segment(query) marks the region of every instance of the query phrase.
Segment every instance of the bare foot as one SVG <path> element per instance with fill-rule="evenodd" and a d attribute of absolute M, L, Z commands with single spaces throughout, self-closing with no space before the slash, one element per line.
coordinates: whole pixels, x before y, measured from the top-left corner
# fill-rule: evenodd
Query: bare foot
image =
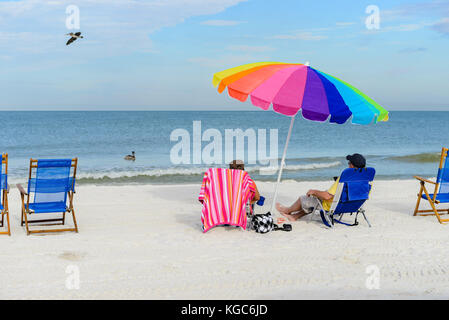
<path fill-rule="evenodd" d="M 298 218 L 297 219 L 296 215 L 288 214 L 281 212 L 280 213 L 281 215 L 285 217 L 290 221 L 293 222 L 297 220 Z"/>
<path fill-rule="evenodd" d="M 279 203 L 276 203 L 276 208 L 278 211 L 279 212 L 284 215 L 289 215 L 290 213 L 289 214 L 289 209 L 287 207 L 283 206 Z"/>

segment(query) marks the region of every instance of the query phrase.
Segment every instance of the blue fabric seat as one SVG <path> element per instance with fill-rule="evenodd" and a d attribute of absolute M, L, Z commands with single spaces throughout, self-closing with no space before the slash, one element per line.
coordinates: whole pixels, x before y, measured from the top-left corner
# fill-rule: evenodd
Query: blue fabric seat
<path fill-rule="evenodd" d="M 6 153 L 0 155 L 0 234 L 11 235 L 10 230 L 9 212 L 7 199 L 9 191 L 7 180 L 8 156 Z"/>
<path fill-rule="evenodd" d="M 362 208 L 363 204 L 368 200 L 372 182 L 375 175 L 375 168 L 369 168 L 357 169 L 355 168 L 348 168 L 343 171 L 340 177 L 339 183 L 339 187 L 333 201 L 334 202 L 330 210 L 326 211 L 323 207 L 319 208 L 321 218 L 324 224 L 329 227 L 333 226 L 334 222 L 350 226 L 358 224 L 357 219 L 357 214 L 362 213 L 369 226 L 371 226 L 368 221 Z M 356 213 L 355 223 L 351 224 L 340 221 L 345 213 Z M 338 215 L 339 219 L 334 218 Z"/>
<path fill-rule="evenodd" d="M 436 199 L 438 202 L 443 203 L 449 203 L 449 194 L 445 193 L 447 194 L 437 194 Z M 423 194 L 421 195 L 423 199 L 429 200 L 426 194 Z M 429 195 L 432 201 L 433 200 L 434 194 L 429 194 Z"/>
<path fill-rule="evenodd" d="M 74 190 L 74 178 L 70 177 L 70 173 L 72 161 L 71 159 L 43 159 L 37 161 L 37 169 L 35 178 L 30 178 L 28 184 L 28 194 L 34 193 L 34 201 L 29 203 L 29 209 L 37 213 L 43 213 L 64 212 L 68 209 L 66 204 L 68 191 Z"/>
<path fill-rule="evenodd" d="M 0 164 L 0 191 L 1 191 L 5 192 L 7 189 L 7 175 L 3 173 L 2 172 L 2 167 Z M 0 211 L 3 211 L 4 208 L 3 203 L 0 203 Z"/>
<path fill-rule="evenodd" d="M 415 207 L 414 216 L 421 215 L 425 216 L 430 215 L 435 215 L 440 223 L 445 223 L 449 222 L 449 219 L 444 219 L 440 216 L 449 213 L 448 208 L 440 208 L 437 206 L 441 203 L 449 203 L 449 167 L 448 148 L 442 148 L 438 171 L 435 182 L 418 176 L 414 176 L 420 183 L 420 190 L 418 194 L 416 206 Z M 422 199 L 427 200 L 431 208 L 419 209 Z M 433 194 L 432 192 L 431 194 L 426 185 L 427 183 L 434 186 Z M 429 194 L 430 199 L 425 195 Z"/>
<path fill-rule="evenodd" d="M 0 167 L 0 189 L 5 190 L 7 189 L 7 174 L 2 173 L 1 166 Z"/>
<path fill-rule="evenodd" d="M 21 223 L 26 226 L 27 234 L 43 232 L 52 232 L 73 231 L 78 232 L 73 205 L 73 195 L 75 191 L 75 179 L 77 162 L 77 158 L 72 159 L 30 159 L 30 171 L 27 189 L 26 192 L 19 183 L 18 187 L 21 193 L 22 203 L 22 218 Z M 52 225 L 59 224 L 64 225 L 65 221 L 66 213 L 71 214 L 73 219 L 73 227 L 63 228 L 51 228 L 30 230 L 29 224 L 36 223 L 48 222 Z M 63 214 L 58 217 L 52 218 L 43 217 L 36 219 L 28 219 L 28 215 L 45 214 L 44 213 Z"/>
<path fill-rule="evenodd" d="M 30 203 L 29 205 L 29 209 L 33 211 L 35 212 L 33 213 L 47 213 L 60 212 L 64 212 L 68 209 L 67 208 L 66 204 L 63 202 L 43 202 L 39 203 Z"/>

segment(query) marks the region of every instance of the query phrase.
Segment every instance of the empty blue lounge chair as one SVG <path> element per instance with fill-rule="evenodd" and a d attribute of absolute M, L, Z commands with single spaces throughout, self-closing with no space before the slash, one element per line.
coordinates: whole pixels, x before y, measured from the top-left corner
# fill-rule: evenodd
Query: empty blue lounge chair
<path fill-rule="evenodd" d="M 344 170 L 341 175 L 335 196 L 334 196 L 330 210 L 326 212 L 320 203 L 315 210 L 318 210 L 324 224 L 328 227 L 333 227 L 335 222 L 349 226 L 358 225 L 357 216 L 361 213 L 368 224 L 370 228 L 371 225 L 366 217 L 363 207 L 364 203 L 368 200 L 372 182 L 375 175 L 375 168 L 362 168 L 364 169 L 350 168 Z M 353 224 L 341 221 L 345 213 L 356 214 L 354 222 Z"/>
<path fill-rule="evenodd" d="M 21 194 L 22 204 L 22 210 L 21 225 L 26 225 L 27 234 L 47 232 L 78 231 L 73 204 L 73 197 L 75 190 L 75 180 L 77 165 L 77 158 L 72 159 L 42 159 L 40 160 L 30 159 L 30 166 L 27 193 L 19 183 L 17 186 Z M 65 224 L 65 214 L 71 212 L 74 226 L 62 229 L 50 229 L 30 230 L 29 224 L 38 223 L 48 225 Z M 48 219 L 32 220 L 27 217 L 43 213 L 61 213 L 63 217 Z"/>
<path fill-rule="evenodd" d="M 0 169 L 0 191 L 1 195 L 0 210 L 1 217 L 0 224 L 0 234 L 10 235 L 10 222 L 9 215 L 8 200 L 9 186 L 7 182 L 8 164 L 8 154 L 2 154 L 1 158 Z M 6 215 L 6 221 L 4 220 Z M 5 225 L 6 222 L 6 226 Z M 5 228 L 6 227 L 6 231 Z"/>
<path fill-rule="evenodd" d="M 437 209 L 436 206 L 443 203 L 449 203 L 449 171 L 448 148 L 442 148 L 438 172 L 437 175 L 436 182 L 431 181 L 418 176 L 414 177 L 420 181 L 420 189 L 414 213 L 414 216 L 419 215 L 425 216 L 428 215 L 435 215 L 440 223 L 443 224 L 449 222 L 449 219 L 442 219 L 440 215 L 449 214 L 449 208 L 442 209 L 442 208 Z M 431 209 L 419 210 L 420 203 L 421 199 L 427 200 L 429 202 Z M 434 184 L 434 193 L 429 194 L 429 193 L 424 183 Z"/>

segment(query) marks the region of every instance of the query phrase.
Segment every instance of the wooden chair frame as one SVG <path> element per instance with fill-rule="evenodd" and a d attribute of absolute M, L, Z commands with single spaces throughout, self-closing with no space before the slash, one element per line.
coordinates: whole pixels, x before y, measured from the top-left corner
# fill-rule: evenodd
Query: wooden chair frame
<path fill-rule="evenodd" d="M 29 220 L 27 216 L 35 213 L 29 209 L 30 196 L 20 184 L 16 184 L 19 190 L 21 195 L 22 205 L 21 212 L 22 210 L 21 219 L 21 225 L 22 227 L 25 223 L 27 234 L 28 235 L 35 233 L 63 232 L 68 231 L 73 231 L 78 232 L 78 229 L 75 215 L 75 211 L 73 207 L 73 197 L 75 192 L 73 188 L 68 192 L 68 199 L 69 204 L 67 210 L 64 212 L 62 212 L 62 218 L 49 219 Z M 66 213 L 71 213 L 73 221 L 74 227 L 72 228 L 50 229 L 38 229 L 30 230 L 29 225 L 30 224 L 38 223 L 43 226 L 64 225 L 65 223 L 65 217 Z M 37 169 L 37 159 L 30 159 L 29 178 L 32 179 L 33 169 Z M 77 158 L 72 158 L 71 168 L 73 168 L 73 183 L 75 183 L 76 174 L 77 168 Z"/>
<path fill-rule="evenodd" d="M 0 226 L 2 229 L 5 225 L 5 221 L 6 223 L 6 231 L 0 231 L 0 235 L 11 235 L 10 228 L 9 208 L 8 204 L 9 184 L 8 184 L 6 189 L 2 190 L 0 190 L 2 193 L 2 199 L 3 209 L 1 212 L 1 217 Z M 6 153 L 1 155 L 1 165 L 5 164 L 4 168 L 4 172 L 3 172 L 6 176 L 8 173 L 8 154 Z M 6 217 L 6 222 L 5 219 L 5 215 Z"/>
<path fill-rule="evenodd" d="M 418 176 L 414 176 L 420 183 L 420 188 L 416 205 L 414 213 L 414 216 L 426 216 L 433 215 L 437 217 L 438 221 L 442 224 L 449 222 L 449 219 L 442 219 L 441 215 L 445 214 L 449 214 L 449 209 L 437 209 L 436 206 L 441 203 L 436 199 L 440 187 L 440 183 L 431 181 Z M 430 205 L 432 209 L 423 210 L 419 210 L 419 208 L 423 192 L 425 194 Z M 442 170 L 446 158 L 448 154 L 448 148 L 442 148 L 441 156 L 439 165 L 439 169 Z M 435 186 L 434 190 L 433 197 L 430 197 L 429 193 L 425 185 L 425 183 L 433 184 Z"/>

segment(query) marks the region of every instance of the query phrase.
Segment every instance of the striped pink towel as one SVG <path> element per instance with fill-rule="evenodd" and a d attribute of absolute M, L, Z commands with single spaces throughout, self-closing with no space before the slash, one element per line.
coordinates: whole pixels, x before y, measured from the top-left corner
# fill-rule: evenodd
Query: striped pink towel
<path fill-rule="evenodd" d="M 206 171 L 200 191 L 199 200 L 202 204 L 202 214 L 203 232 L 207 232 L 210 229 L 218 225 L 228 224 L 241 227 L 246 230 L 247 219 L 246 214 L 246 205 L 253 197 L 255 193 L 255 184 L 246 171 L 239 170 L 216 168 L 211 168 Z"/>

